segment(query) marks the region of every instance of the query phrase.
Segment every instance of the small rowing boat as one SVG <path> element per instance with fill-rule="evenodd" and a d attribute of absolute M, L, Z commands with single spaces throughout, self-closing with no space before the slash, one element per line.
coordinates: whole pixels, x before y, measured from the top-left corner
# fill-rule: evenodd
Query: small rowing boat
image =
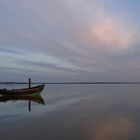
<path fill-rule="evenodd" d="M 37 94 L 38 93 L 39 94 L 44 88 L 45 84 L 43 84 L 41 85 L 35 86 L 30 88 L 16 89 L 8 90 L 10 89 L 0 89 L 0 95 L 5 95 L 5 96 L 9 95 L 13 95 L 17 96 L 18 95 L 19 96 L 24 95 Z"/>

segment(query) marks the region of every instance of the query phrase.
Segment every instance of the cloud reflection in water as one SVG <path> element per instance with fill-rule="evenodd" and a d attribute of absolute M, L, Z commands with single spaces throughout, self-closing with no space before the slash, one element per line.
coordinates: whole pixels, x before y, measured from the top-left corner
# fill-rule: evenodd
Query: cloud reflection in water
<path fill-rule="evenodd" d="M 139 101 L 140 97 L 139 90 L 139 86 L 135 85 L 130 86 L 126 85 L 115 85 L 111 86 L 107 85 L 103 86 L 95 86 L 91 85 L 79 86 L 62 85 L 57 86 L 53 86 L 49 85 L 45 97 L 47 100 L 47 105 L 43 108 L 36 112 L 36 114 L 41 113 L 37 116 L 31 115 L 23 119 L 19 119 L 9 122 L 9 126 L 4 126 L 4 130 L 1 126 L 0 133 L 2 138 L 5 139 L 33 139 L 38 140 L 38 136 L 41 139 L 58 140 L 58 139 L 65 140 L 106 140 L 135 139 L 139 139 L 139 126 L 140 118 L 139 120 L 140 112 L 140 103 Z M 16 133 L 18 129 L 19 133 Z M 8 133 L 10 135 L 5 135 Z"/>

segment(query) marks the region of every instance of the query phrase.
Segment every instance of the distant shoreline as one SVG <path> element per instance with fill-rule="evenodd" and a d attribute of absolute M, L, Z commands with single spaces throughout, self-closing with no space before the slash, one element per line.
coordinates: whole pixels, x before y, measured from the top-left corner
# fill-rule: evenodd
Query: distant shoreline
<path fill-rule="evenodd" d="M 95 85 L 100 84 L 98 85 L 102 84 L 104 85 L 107 84 L 140 84 L 140 82 L 43 82 L 45 83 L 41 82 L 33 82 L 30 84 L 97 84 Z M 28 82 L 0 82 L 0 84 L 28 84 Z"/>

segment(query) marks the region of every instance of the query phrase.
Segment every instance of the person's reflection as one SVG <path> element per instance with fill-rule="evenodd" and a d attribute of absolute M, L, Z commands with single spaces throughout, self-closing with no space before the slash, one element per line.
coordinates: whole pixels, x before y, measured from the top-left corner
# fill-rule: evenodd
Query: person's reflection
<path fill-rule="evenodd" d="M 44 99 L 43 99 L 41 95 L 35 94 L 31 94 L 33 95 L 24 95 L 20 96 L 19 94 L 19 96 L 9 95 L 1 95 L 0 98 L 0 102 L 16 101 L 22 100 L 23 101 L 29 101 L 28 106 L 28 110 L 31 111 L 31 101 L 41 104 L 45 105 Z"/>

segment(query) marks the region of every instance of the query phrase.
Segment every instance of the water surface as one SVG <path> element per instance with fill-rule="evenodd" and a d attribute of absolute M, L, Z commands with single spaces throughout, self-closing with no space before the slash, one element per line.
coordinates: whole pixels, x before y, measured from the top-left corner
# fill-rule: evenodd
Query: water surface
<path fill-rule="evenodd" d="M 36 140 L 40 139 L 57 140 L 122 140 L 139 140 L 140 138 L 139 129 L 140 131 L 140 86 L 138 85 L 46 85 L 44 91 L 41 93 L 45 100 L 46 104 L 45 106 L 34 103 L 32 103 L 32 110 L 30 113 L 28 110 L 28 102 L 20 101 L 16 102 L 0 103 L 0 135 L 2 140 L 12 139 L 15 140 L 28 140 L 32 139 Z M 25 85 L 8 85 L 8 89 L 9 88 L 18 88 L 27 86 Z M 6 87 L 7 85 L 1 85 L 1 88 Z"/>

